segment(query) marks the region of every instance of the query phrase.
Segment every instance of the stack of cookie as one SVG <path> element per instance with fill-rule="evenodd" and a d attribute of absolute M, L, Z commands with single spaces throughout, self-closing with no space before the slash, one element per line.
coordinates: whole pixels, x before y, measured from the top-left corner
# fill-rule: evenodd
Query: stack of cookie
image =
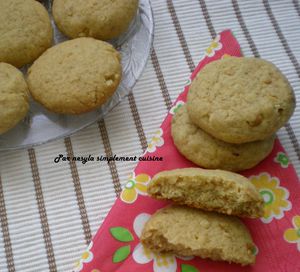
<path fill-rule="evenodd" d="M 187 168 L 161 172 L 155 175 L 148 186 L 148 194 L 157 199 L 171 200 L 180 206 L 169 206 L 155 213 L 146 224 L 142 232 L 141 241 L 147 248 L 159 253 L 170 253 L 185 256 L 198 256 L 215 260 L 221 260 L 246 265 L 255 263 L 255 247 L 250 234 L 245 225 L 238 219 L 232 215 L 242 217 L 257 218 L 263 215 L 263 199 L 252 183 L 246 178 L 238 174 L 222 170 L 207 170 L 199 168 Z"/>
<path fill-rule="evenodd" d="M 241 58 L 230 57 L 212 62 L 204 67 L 193 81 L 190 88 L 187 99 L 187 104 L 178 110 L 172 121 L 172 135 L 175 145 L 181 154 L 199 166 L 212 169 L 223 169 L 233 171 L 239 171 L 251 168 L 258 164 L 271 152 L 274 142 L 276 131 L 282 127 L 290 118 L 295 108 L 295 99 L 293 91 L 285 76 L 270 62 L 256 58 Z"/>
<path fill-rule="evenodd" d="M 29 93 L 38 102 L 50 111 L 61 114 L 81 114 L 95 109 L 104 104 L 115 92 L 121 80 L 122 71 L 120 54 L 114 47 L 105 41 L 115 38 L 125 32 L 137 12 L 138 6 L 138 0 L 118 0 L 114 1 L 108 0 L 97 1 L 93 0 L 52 0 L 52 9 L 54 20 L 61 32 L 73 40 L 67 41 L 50 48 L 53 43 L 53 31 L 48 11 L 42 4 L 34 0 L 0 0 L 0 62 L 6 63 L 0 65 L 0 76 L 1 80 L 0 89 L 0 135 L 13 127 L 26 116 L 29 106 Z M 25 80 L 15 67 L 20 68 L 34 62 L 28 71 L 27 86 Z"/>
<path fill-rule="evenodd" d="M 175 145 L 181 154 L 196 164 L 206 168 L 239 171 L 252 168 L 265 158 L 271 151 L 274 143 L 276 131 L 286 123 L 293 113 L 295 106 L 295 99 L 291 86 L 281 72 L 272 64 L 262 59 L 229 57 L 211 63 L 205 66 L 193 81 L 187 99 L 187 103 L 178 110 L 172 120 L 172 135 Z M 263 216 L 263 199 L 251 182 L 246 178 L 238 174 L 222 170 L 206 170 L 198 168 L 189 168 L 161 172 L 154 176 L 148 187 L 148 194 L 157 199 L 171 200 L 183 206 L 169 206 L 160 210 L 154 214 L 146 224 L 142 232 L 141 241 L 144 245 L 155 252 L 176 254 L 185 256 L 193 255 L 214 260 L 221 260 L 246 265 L 255 263 L 255 246 L 245 225 L 234 216 L 256 218 Z"/>

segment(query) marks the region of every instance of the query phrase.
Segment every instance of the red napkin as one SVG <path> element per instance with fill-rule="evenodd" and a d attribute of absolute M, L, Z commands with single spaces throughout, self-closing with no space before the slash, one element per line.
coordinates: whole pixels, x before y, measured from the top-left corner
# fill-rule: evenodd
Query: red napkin
<path fill-rule="evenodd" d="M 226 30 L 217 36 L 206 50 L 202 59 L 193 73 L 184 90 L 180 95 L 150 143 L 144 157 L 153 156 L 162 157 L 164 161 L 142 161 L 138 164 L 120 196 L 115 203 L 101 227 L 77 264 L 75 271 L 94 272 L 136 272 L 140 271 L 169 272 L 181 271 L 186 272 L 227 272 L 261 272 L 265 271 L 280 272 L 289 272 L 300 271 L 300 184 L 296 173 L 278 139 L 272 152 L 263 162 L 252 169 L 241 173 L 248 177 L 261 193 L 265 202 L 265 213 L 264 218 L 243 220 L 249 229 L 256 245 L 257 260 L 255 265 L 246 267 L 234 264 L 230 264 L 223 262 L 216 262 L 195 257 L 185 258 L 178 256 L 168 256 L 158 255 L 144 249 L 139 240 L 143 225 L 156 210 L 165 206 L 166 202 L 154 200 L 146 195 L 146 187 L 152 176 L 163 170 L 187 167 L 194 167 L 195 165 L 181 156 L 174 146 L 170 132 L 170 127 L 172 116 L 181 105 L 185 103 L 190 82 L 207 63 L 228 56 L 241 56 L 240 46 L 230 31 Z"/>

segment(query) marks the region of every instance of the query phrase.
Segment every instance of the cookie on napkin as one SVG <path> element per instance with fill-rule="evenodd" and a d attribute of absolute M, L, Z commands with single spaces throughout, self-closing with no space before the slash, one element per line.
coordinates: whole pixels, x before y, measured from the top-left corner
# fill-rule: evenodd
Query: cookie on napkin
<path fill-rule="evenodd" d="M 259 141 L 242 144 L 232 144 L 224 142 L 213 137 L 198 127 L 190 119 L 187 110 L 186 105 L 183 105 L 176 113 L 173 117 L 171 127 L 171 131 L 174 143 L 180 153 L 189 160 L 202 167 L 213 169 L 220 169 L 232 171 L 240 171 L 254 167 L 256 165 L 269 155 L 272 150 L 274 144 L 275 136 L 271 136 L 271 137 L 262 141 Z"/>
<path fill-rule="evenodd" d="M 263 216 L 264 212 L 264 202 L 261 196 L 252 183 L 246 178 L 238 174 L 221 170 L 209 170 L 198 168 L 185 168 L 159 172 L 153 177 L 148 187 L 148 194 L 154 198 L 161 199 L 172 200 L 177 203 L 209 211 L 213 211 L 221 213 L 243 217 L 257 218 Z"/>
<path fill-rule="evenodd" d="M 206 65 L 199 73 L 192 83 L 187 98 L 187 104 L 188 112 L 192 122 L 211 135 L 220 140 L 230 143 L 238 144 L 255 141 L 268 139 L 270 137 L 290 119 L 295 107 L 295 99 L 293 91 L 286 77 L 271 62 L 257 58 L 239 57 L 241 58 L 229 57 L 214 61 Z"/>
<path fill-rule="evenodd" d="M 243 223 L 237 218 L 210 212 L 206 212 L 199 210 L 182 206 L 169 206 L 158 211 L 153 215 L 146 224 L 142 232 L 141 241 L 144 246 L 155 252 L 159 253 L 174 254 L 184 256 L 198 256 L 202 258 L 208 258 L 214 260 L 221 260 L 236 263 L 243 265 L 247 265 L 255 263 L 255 257 L 254 252 L 255 246 L 249 232 Z"/>

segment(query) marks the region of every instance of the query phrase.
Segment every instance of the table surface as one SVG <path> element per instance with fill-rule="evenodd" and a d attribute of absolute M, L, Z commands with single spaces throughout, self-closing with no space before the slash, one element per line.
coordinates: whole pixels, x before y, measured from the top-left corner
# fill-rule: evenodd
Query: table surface
<path fill-rule="evenodd" d="M 229 0 L 210 1 L 198 0 L 152 0 L 156 28 L 153 48 L 146 69 L 130 95 L 102 121 L 93 125 L 71 137 L 30 149 L 11 152 L 2 152 L 0 163 L 0 272 L 20 271 L 24 272 L 43 271 L 71 271 L 74 264 L 101 224 L 137 162 L 113 162 L 109 163 L 92 161 L 86 163 L 66 161 L 55 163 L 54 158 L 61 154 L 65 156 L 110 156 L 114 153 L 118 156 L 137 156 L 141 155 L 175 99 L 182 90 L 189 75 L 203 54 L 204 50 L 216 34 L 226 28 L 231 29 L 241 45 L 244 55 L 262 57 L 275 63 L 289 79 L 299 101 L 300 97 L 300 4 L 298 0 L 243 1 Z M 289 123 L 277 133 L 299 175 L 300 175 L 300 110 L 298 106 Z"/>

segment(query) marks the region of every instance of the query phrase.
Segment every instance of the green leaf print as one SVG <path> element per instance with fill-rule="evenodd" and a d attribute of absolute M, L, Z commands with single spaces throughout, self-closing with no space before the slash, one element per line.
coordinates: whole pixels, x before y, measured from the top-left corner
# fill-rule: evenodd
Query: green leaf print
<path fill-rule="evenodd" d="M 182 264 L 181 267 L 181 272 L 199 272 L 198 269 L 191 265 L 186 264 Z"/>
<path fill-rule="evenodd" d="M 131 250 L 129 245 L 121 247 L 120 248 L 116 250 L 113 256 L 113 263 L 118 263 L 123 261 L 127 258 L 130 253 Z"/>
<path fill-rule="evenodd" d="M 112 227 L 111 229 L 110 227 L 110 232 L 113 237 L 117 240 L 123 242 L 129 242 L 134 240 L 133 236 L 129 230 L 123 227 Z"/>

